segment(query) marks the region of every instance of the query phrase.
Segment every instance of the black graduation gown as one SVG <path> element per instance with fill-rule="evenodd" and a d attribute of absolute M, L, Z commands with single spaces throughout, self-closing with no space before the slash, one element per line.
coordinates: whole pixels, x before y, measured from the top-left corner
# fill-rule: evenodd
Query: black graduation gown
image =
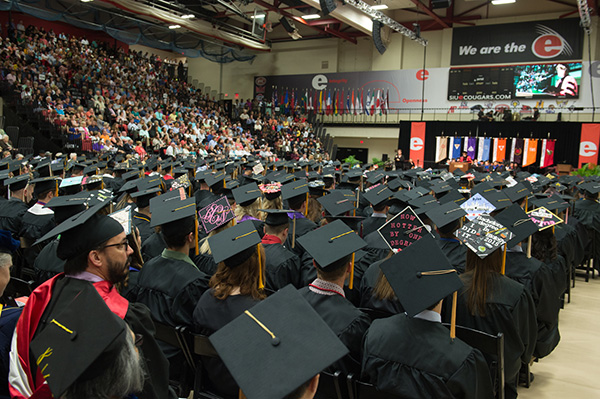
<path fill-rule="evenodd" d="M 490 373 L 485 359 L 481 352 L 471 347 L 459 339 L 451 339 L 448 329 L 440 323 L 409 317 L 403 313 L 384 319 L 375 320 L 367 332 L 364 341 L 362 372 L 363 379 L 372 383 L 380 389 L 407 398 L 447 398 L 482 399 L 494 397 Z"/>
<path fill-rule="evenodd" d="M 11 232 L 15 238 L 19 237 L 22 227 L 22 220 L 23 216 L 28 209 L 27 204 L 17 198 L 11 197 L 9 200 L 0 202 L 0 229 L 7 230 Z"/>
<path fill-rule="evenodd" d="M 60 273 L 64 272 L 64 265 L 67 262 L 57 257 L 57 248 L 59 243 L 59 239 L 54 239 L 42 249 L 35 260 L 33 265 L 36 275 L 35 281 L 36 285 L 39 285 Z"/>
<path fill-rule="evenodd" d="M 210 254 L 204 254 L 200 253 L 197 255 L 192 256 L 192 261 L 195 263 L 199 270 L 206 274 L 208 276 L 213 276 L 217 269 L 218 265 L 214 261 L 214 257 Z"/>
<path fill-rule="evenodd" d="M 9 355 L 11 348 L 11 343 L 14 331 L 17 323 L 22 311 L 22 308 L 3 308 L 0 312 L 0 376 L 3 376 L 0 380 L 0 399 L 10 399 L 10 395 L 8 387 L 9 361 Z"/>
<path fill-rule="evenodd" d="M 535 348 L 537 336 L 537 326 L 534 302 L 528 290 L 521 284 L 516 282 L 505 276 L 497 274 L 489 277 L 488 288 L 491 284 L 487 297 L 484 317 L 471 315 L 467 305 L 467 297 L 465 287 L 459 291 L 457 304 L 456 319 L 457 325 L 471 328 L 494 335 L 501 331 L 504 335 L 505 379 L 505 399 L 513 399 L 517 397 L 517 391 L 518 375 L 522 362 L 529 362 Z M 449 323 L 451 319 L 452 296 L 444 300 L 443 320 Z M 463 274 L 465 281 L 469 281 L 473 274 L 467 272 Z"/>
<path fill-rule="evenodd" d="M 148 216 L 135 211 L 132 218 L 133 225 L 139 229 L 140 236 L 142 243 L 148 239 L 155 231 L 153 227 L 150 226 L 151 220 Z"/>
<path fill-rule="evenodd" d="M 554 226 L 555 228 L 555 236 L 557 244 L 558 253 L 565 259 L 567 270 L 567 274 L 577 266 L 576 259 L 580 257 L 576 254 L 580 253 L 584 250 L 580 245 L 576 229 L 572 226 L 568 224 L 563 223 Z"/>
<path fill-rule="evenodd" d="M 551 270 L 546 264 L 534 258 L 527 258 L 526 254 L 522 252 L 507 252 L 506 259 L 506 268 L 505 272 L 506 276 L 524 285 L 526 289 L 530 292 L 536 306 L 536 314 L 538 326 L 537 342 L 536 347 L 534 352 L 534 356 L 540 358 L 548 355 L 558 344 L 560 340 L 560 336 L 558 328 L 558 314 L 561 306 L 560 297 L 562 293 L 561 289 L 557 286 Z"/>
<path fill-rule="evenodd" d="M 357 375 L 360 371 L 362 344 L 363 337 L 371 322 L 369 317 L 354 306 L 345 298 L 338 294 L 332 295 L 323 295 L 312 292 L 307 286 L 299 290 L 302 295 L 328 325 L 349 350 L 350 354 L 330 366 L 329 370 L 334 371 L 339 370 L 346 374 L 353 373 Z"/>
<path fill-rule="evenodd" d="M 244 295 L 237 295 L 229 296 L 223 300 L 216 299 L 213 295 L 214 290 L 210 289 L 203 294 L 198 303 L 193 313 L 194 329 L 196 332 L 209 335 L 223 327 L 259 302 L 259 301 Z M 210 381 L 209 388 L 221 396 L 228 398 L 238 398 L 239 388 L 235 381 L 221 360 L 217 358 L 207 358 L 202 360 L 202 366 L 205 370 Z"/>
<path fill-rule="evenodd" d="M 286 241 L 284 244 L 286 248 L 295 253 L 302 259 L 302 256 L 305 251 L 297 242 L 298 238 L 311 231 L 318 227 L 314 222 L 306 218 L 296 218 L 295 237 L 295 245 L 296 246 L 292 247 L 292 235 L 294 231 L 293 220 L 290 220 L 289 225 L 289 233 Z"/>
<path fill-rule="evenodd" d="M 174 392 L 170 390 L 168 384 L 169 364 L 158 345 L 154 337 L 155 333 L 155 327 L 148 308 L 144 304 L 130 302 L 124 320 L 135 334 L 143 335 L 143 341 L 141 347 L 142 356 L 145 363 L 144 367 L 148 374 L 145 379 L 143 392 L 138 397 L 146 399 L 152 399 L 175 398 Z M 49 309 L 67 306 L 80 291 L 83 284 L 92 284 L 89 282 L 67 277 L 63 277 L 57 281 L 54 287 L 52 297 L 40 321 L 36 334 L 40 331 Z M 35 359 L 32 359 L 31 364 L 35 365 Z"/>
<path fill-rule="evenodd" d="M 600 204 L 596 201 L 583 199 L 575 202 L 574 207 L 574 216 L 588 229 L 590 241 L 592 239 L 594 243 L 595 252 L 593 255 L 594 259 L 600 259 Z M 594 261 L 594 268 L 600 271 L 600 262 Z"/>
<path fill-rule="evenodd" d="M 383 259 L 374 263 L 366 270 L 358 287 L 358 290 L 360 298 L 359 307 L 385 312 L 391 314 L 395 314 L 403 312 L 405 311 L 396 297 L 392 300 L 381 300 L 374 297 L 373 292 L 379 276 L 381 272 L 380 266 L 384 261 Z"/>
<path fill-rule="evenodd" d="M 28 211 L 24 213 L 22 220 L 22 226 L 19 236 L 23 237 L 28 247 L 24 249 L 24 256 L 26 261 L 29 266 L 33 266 L 36 259 L 43 248 L 48 242 L 41 243 L 37 245 L 33 245 L 37 240 L 45 235 L 55 227 L 54 213 L 38 215 Z"/>
<path fill-rule="evenodd" d="M 167 248 L 167 245 L 161 233 L 154 232 L 146 241 L 143 241 L 141 250 L 144 263 L 160 255 L 163 250 Z"/>
<path fill-rule="evenodd" d="M 360 232 L 361 237 L 365 237 L 370 234 L 377 231 L 381 227 L 387 222 L 386 217 L 376 217 L 370 216 L 362 221 Z"/>
<path fill-rule="evenodd" d="M 440 237 L 436 240 L 440 248 L 454 268 L 460 274 L 465 272 L 467 251 L 466 246 L 462 245 L 458 240 L 454 239 L 449 239 Z"/>
<path fill-rule="evenodd" d="M 282 244 L 275 243 L 273 244 L 263 244 L 265 255 L 265 287 L 275 292 L 289 284 L 297 288 L 301 288 L 308 284 L 305 280 L 306 276 L 303 274 L 300 260 L 297 255 L 283 247 Z"/>

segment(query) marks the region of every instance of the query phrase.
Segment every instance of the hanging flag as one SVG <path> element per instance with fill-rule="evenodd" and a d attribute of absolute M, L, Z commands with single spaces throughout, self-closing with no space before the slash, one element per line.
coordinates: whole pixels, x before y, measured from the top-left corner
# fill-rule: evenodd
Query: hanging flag
<path fill-rule="evenodd" d="M 374 115 L 376 111 L 376 103 L 375 94 L 375 90 L 373 90 L 372 95 L 370 106 L 370 115 Z"/>
<path fill-rule="evenodd" d="M 461 155 L 461 138 L 455 137 L 451 137 L 450 140 L 449 154 L 448 158 L 453 159 L 451 160 L 458 159 Z"/>
<path fill-rule="evenodd" d="M 389 89 L 387 90 L 386 99 L 386 112 L 389 112 L 390 107 L 389 104 Z"/>
<path fill-rule="evenodd" d="M 333 99 L 333 104 L 332 106 L 334 115 L 338 115 L 338 96 L 339 94 L 337 90 L 334 90 Z"/>
<path fill-rule="evenodd" d="M 346 114 L 349 114 L 351 111 L 351 104 L 350 93 L 349 91 L 346 95 L 346 104 L 345 108 Z"/>
<path fill-rule="evenodd" d="M 323 111 L 323 91 L 322 89 L 319 93 L 319 113 L 322 113 Z"/>
<path fill-rule="evenodd" d="M 382 96 L 381 109 L 383 114 L 387 115 L 387 107 L 386 92 L 384 91 L 382 91 Z"/>
<path fill-rule="evenodd" d="M 329 90 L 327 95 L 326 106 L 327 115 L 331 115 L 332 111 L 332 105 L 331 90 Z"/>
<path fill-rule="evenodd" d="M 523 167 L 528 166 L 536 162 L 537 157 L 537 149 L 538 139 L 525 139 L 524 142 L 523 163 Z"/>
<path fill-rule="evenodd" d="M 363 99 L 363 91 L 361 88 L 360 92 L 361 93 L 357 92 L 356 97 L 355 114 L 360 115 L 363 113 L 363 107 L 362 103 Z"/>
<path fill-rule="evenodd" d="M 356 115 L 355 114 L 355 90 L 353 89 L 351 93 L 350 103 L 349 110 L 350 114 Z"/>
<path fill-rule="evenodd" d="M 543 168 L 550 166 L 554 164 L 554 152 L 556 140 L 544 139 L 542 141 L 542 147 L 540 157 L 540 167 Z"/>
<path fill-rule="evenodd" d="M 594 123 L 582 123 L 581 130 L 579 156 L 579 168 L 581 168 L 584 164 L 589 163 L 597 164 L 598 158 L 598 150 L 600 143 L 600 124 Z"/>
<path fill-rule="evenodd" d="M 422 167 L 424 158 L 425 148 L 425 142 L 426 122 L 412 122 L 411 125 L 410 153 L 409 154 L 410 159 L 414 162 L 417 167 Z"/>
<path fill-rule="evenodd" d="M 504 162 L 506 157 L 506 147 L 507 139 L 505 138 L 495 138 L 494 141 L 493 162 Z"/>
<path fill-rule="evenodd" d="M 370 90 L 368 90 L 365 100 L 365 114 L 367 115 L 371 115 L 371 99 Z"/>
<path fill-rule="evenodd" d="M 308 94 L 308 92 L 307 91 L 308 103 L 308 108 L 309 110 L 313 110 L 314 109 L 313 106 L 313 96 Z"/>
<path fill-rule="evenodd" d="M 488 161 L 489 161 L 490 157 L 490 153 L 491 139 L 482 137 L 480 137 L 478 143 L 478 157 L 477 159 L 483 162 Z"/>
<path fill-rule="evenodd" d="M 520 138 L 513 138 L 512 141 L 511 158 L 511 162 L 516 162 L 517 164 L 521 164 L 523 160 L 523 154 L 524 140 Z"/>
<path fill-rule="evenodd" d="M 477 143 L 477 138 L 475 137 L 469 137 L 467 140 L 467 144 L 466 148 L 467 154 L 473 161 L 475 159 Z"/>
<path fill-rule="evenodd" d="M 439 137 L 436 137 L 436 155 L 435 162 L 437 163 L 447 158 L 448 137 L 441 136 L 437 136 Z"/>
<path fill-rule="evenodd" d="M 381 104 L 380 91 L 378 88 L 377 92 L 376 101 L 376 106 L 375 108 L 376 112 L 380 114 L 381 116 Z"/>
<path fill-rule="evenodd" d="M 295 109 L 296 104 L 295 101 L 295 91 L 292 89 L 291 95 L 290 108 L 293 112 Z"/>

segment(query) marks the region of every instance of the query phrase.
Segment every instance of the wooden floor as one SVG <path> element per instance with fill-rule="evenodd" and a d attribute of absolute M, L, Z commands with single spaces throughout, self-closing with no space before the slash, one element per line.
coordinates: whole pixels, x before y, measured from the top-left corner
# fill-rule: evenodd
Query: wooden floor
<path fill-rule="evenodd" d="M 582 277 L 578 277 L 571 296 L 571 303 L 565 304 L 565 308 L 560 311 L 559 325 L 561 340 L 556 349 L 547 357 L 534 364 L 531 370 L 536 378 L 530 388 L 520 387 L 518 391 L 519 399 L 553 399 L 564 398 L 569 399 L 600 398 L 600 278 L 597 274 L 595 279 L 590 279 L 587 284 Z"/>

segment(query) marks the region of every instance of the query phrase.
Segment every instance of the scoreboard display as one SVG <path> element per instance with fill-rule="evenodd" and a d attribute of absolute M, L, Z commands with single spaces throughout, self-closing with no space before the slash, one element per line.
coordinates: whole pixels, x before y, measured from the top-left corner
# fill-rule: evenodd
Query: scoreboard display
<path fill-rule="evenodd" d="M 514 67 L 484 67 L 462 68 L 451 68 L 449 74 L 448 100 L 452 101 L 487 100 L 508 100 L 513 98 L 514 88 Z"/>

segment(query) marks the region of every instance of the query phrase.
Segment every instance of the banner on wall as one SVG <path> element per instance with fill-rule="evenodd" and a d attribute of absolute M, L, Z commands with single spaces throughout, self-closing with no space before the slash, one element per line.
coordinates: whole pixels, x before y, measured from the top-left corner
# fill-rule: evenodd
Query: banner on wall
<path fill-rule="evenodd" d="M 424 146 L 425 140 L 426 122 L 413 122 L 411 125 L 410 153 L 410 158 L 418 168 L 423 166 L 425 150 Z"/>
<path fill-rule="evenodd" d="M 506 157 L 506 147 L 507 139 L 505 138 L 496 138 L 495 137 L 494 142 L 493 161 L 498 162 L 504 162 L 504 161 Z"/>
<path fill-rule="evenodd" d="M 536 162 L 537 158 L 537 153 L 538 139 L 525 139 L 524 142 L 523 163 L 523 167 L 528 166 Z"/>
<path fill-rule="evenodd" d="M 448 137 L 439 136 L 437 137 L 436 138 L 436 155 L 435 162 L 437 163 L 447 158 L 448 142 Z"/>
<path fill-rule="evenodd" d="M 546 139 L 542 139 L 542 146 L 540 158 L 540 167 L 542 168 L 550 166 L 554 164 L 554 153 L 556 140 Z"/>
<path fill-rule="evenodd" d="M 582 60 L 584 32 L 579 25 L 579 18 L 570 18 L 544 21 L 479 26 L 453 29 L 451 65 L 500 64 L 523 62 L 547 62 L 569 60 Z"/>
<path fill-rule="evenodd" d="M 597 164 L 598 158 L 598 149 L 600 145 L 600 124 L 589 124 L 586 123 L 582 124 L 579 157 L 579 167 L 581 168 L 584 164 L 589 163 Z"/>

